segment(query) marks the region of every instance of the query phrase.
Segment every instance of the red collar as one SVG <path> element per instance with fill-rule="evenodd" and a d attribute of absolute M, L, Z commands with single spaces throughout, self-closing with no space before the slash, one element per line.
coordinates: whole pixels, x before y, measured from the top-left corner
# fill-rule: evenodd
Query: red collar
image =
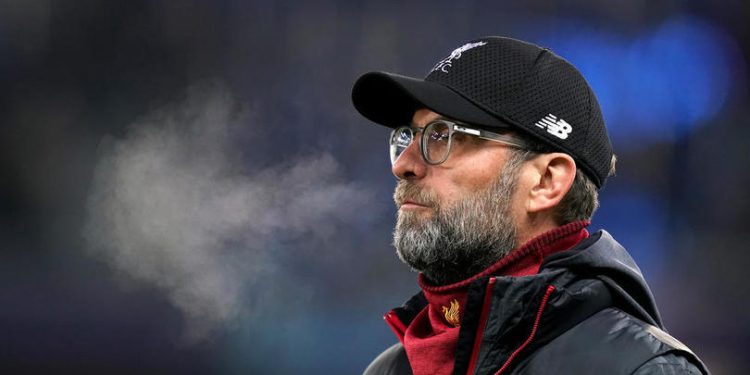
<path fill-rule="evenodd" d="M 543 233 L 533 238 L 494 264 L 478 274 L 467 279 L 456 283 L 443 286 L 434 286 L 420 273 L 418 277 L 418 283 L 425 293 L 432 292 L 452 291 L 458 289 L 465 288 L 474 281 L 480 278 L 488 276 L 524 276 L 536 274 L 544 258 L 554 253 L 570 249 L 590 234 L 585 229 L 591 221 L 577 221 L 566 224 Z"/>
<path fill-rule="evenodd" d="M 585 227 L 589 225 L 590 221 L 578 221 L 561 226 L 546 232 L 532 239 L 480 273 L 468 279 L 453 284 L 442 286 L 431 285 L 421 273 L 417 279 L 428 302 L 427 307 L 418 314 L 403 333 L 403 343 L 414 374 L 450 374 L 453 368 L 454 352 L 458 337 L 460 321 L 466 301 L 468 288 L 471 283 L 479 278 L 491 276 L 524 276 L 536 274 L 544 259 L 548 256 L 571 248 L 590 235 Z"/>

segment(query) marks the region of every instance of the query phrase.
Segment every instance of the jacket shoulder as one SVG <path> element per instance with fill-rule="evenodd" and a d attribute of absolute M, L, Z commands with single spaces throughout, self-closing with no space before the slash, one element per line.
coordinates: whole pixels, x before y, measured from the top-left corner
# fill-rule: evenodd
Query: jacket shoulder
<path fill-rule="evenodd" d="M 668 353 L 668 354 L 656 357 L 650 360 L 637 369 L 633 375 L 701 375 L 702 373 L 699 368 L 684 357 L 673 353 Z"/>
<path fill-rule="evenodd" d="M 364 375 L 411 375 L 412 371 L 404 348 L 401 343 L 396 343 L 384 351 L 370 363 L 370 365 L 364 370 Z"/>
<path fill-rule="evenodd" d="M 539 349 L 518 367 L 516 373 L 547 373 L 550 364 L 554 364 L 557 373 L 594 374 L 667 374 L 671 372 L 658 372 L 658 370 L 674 368 L 682 364 L 687 368 L 693 367 L 698 370 L 697 374 L 708 374 L 707 370 L 698 357 L 686 346 L 659 328 L 644 322 L 616 308 L 606 308 L 593 315 L 554 339 Z"/>

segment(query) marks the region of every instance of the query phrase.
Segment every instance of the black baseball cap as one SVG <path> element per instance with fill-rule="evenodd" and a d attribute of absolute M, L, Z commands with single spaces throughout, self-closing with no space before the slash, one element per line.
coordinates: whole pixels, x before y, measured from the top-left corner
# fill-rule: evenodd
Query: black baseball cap
<path fill-rule="evenodd" d="M 613 156 L 613 151 L 598 102 L 591 88 L 581 74 L 573 65 L 548 49 L 527 42 L 505 37 L 486 37 L 463 44 L 437 63 L 423 80 L 385 72 L 372 72 L 362 75 L 353 86 L 352 98 L 355 108 L 365 117 L 376 123 L 393 128 L 409 124 L 415 111 L 420 108 L 427 108 L 444 116 L 467 123 L 490 128 L 511 128 L 545 144 L 553 150 L 569 154 L 599 188 L 603 186 L 609 174 Z"/>

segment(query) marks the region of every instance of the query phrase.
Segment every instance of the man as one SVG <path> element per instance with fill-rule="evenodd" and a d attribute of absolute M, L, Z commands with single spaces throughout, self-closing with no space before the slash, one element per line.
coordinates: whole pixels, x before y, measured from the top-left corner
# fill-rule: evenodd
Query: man
<path fill-rule="evenodd" d="M 354 106 L 366 118 L 394 129 L 390 137 L 391 168 L 398 181 L 394 197 L 399 212 L 393 240 L 399 257 L 419 273 L 420 293 L 385 316 L 400 342 L 383 352 L 364 372 L 370 374 L 697 374 L 709 372 L 688 348 L 662 330 L 662 323 L 650 290 L 633 259 L 605 230 L 591 234 L 585 229 L 598 204 L 598 192 L 614 169 L 615 159 L 596 97 L 582 75 L 568 62 L 547 49 L 509 38 L 489 37 L 466 43 L 438 62 L 424 80 L 379 72 L 366 73 L 355 83 L 352 95 Z"/>

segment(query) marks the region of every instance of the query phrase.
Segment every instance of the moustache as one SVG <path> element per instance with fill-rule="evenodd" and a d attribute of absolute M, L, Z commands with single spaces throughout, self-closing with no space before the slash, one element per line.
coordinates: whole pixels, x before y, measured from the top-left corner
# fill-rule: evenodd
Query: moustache
<path fill-rule="evenodd" d="M 394 200 L 398 209 L 406 202 L 412 202 L 423 206 L 435 208 L 439 207 L 437 196 L 435 193 L 427 188 L 421 187 L 414 183 L 406 180 L 399 180 L 394 192 Z"/>

